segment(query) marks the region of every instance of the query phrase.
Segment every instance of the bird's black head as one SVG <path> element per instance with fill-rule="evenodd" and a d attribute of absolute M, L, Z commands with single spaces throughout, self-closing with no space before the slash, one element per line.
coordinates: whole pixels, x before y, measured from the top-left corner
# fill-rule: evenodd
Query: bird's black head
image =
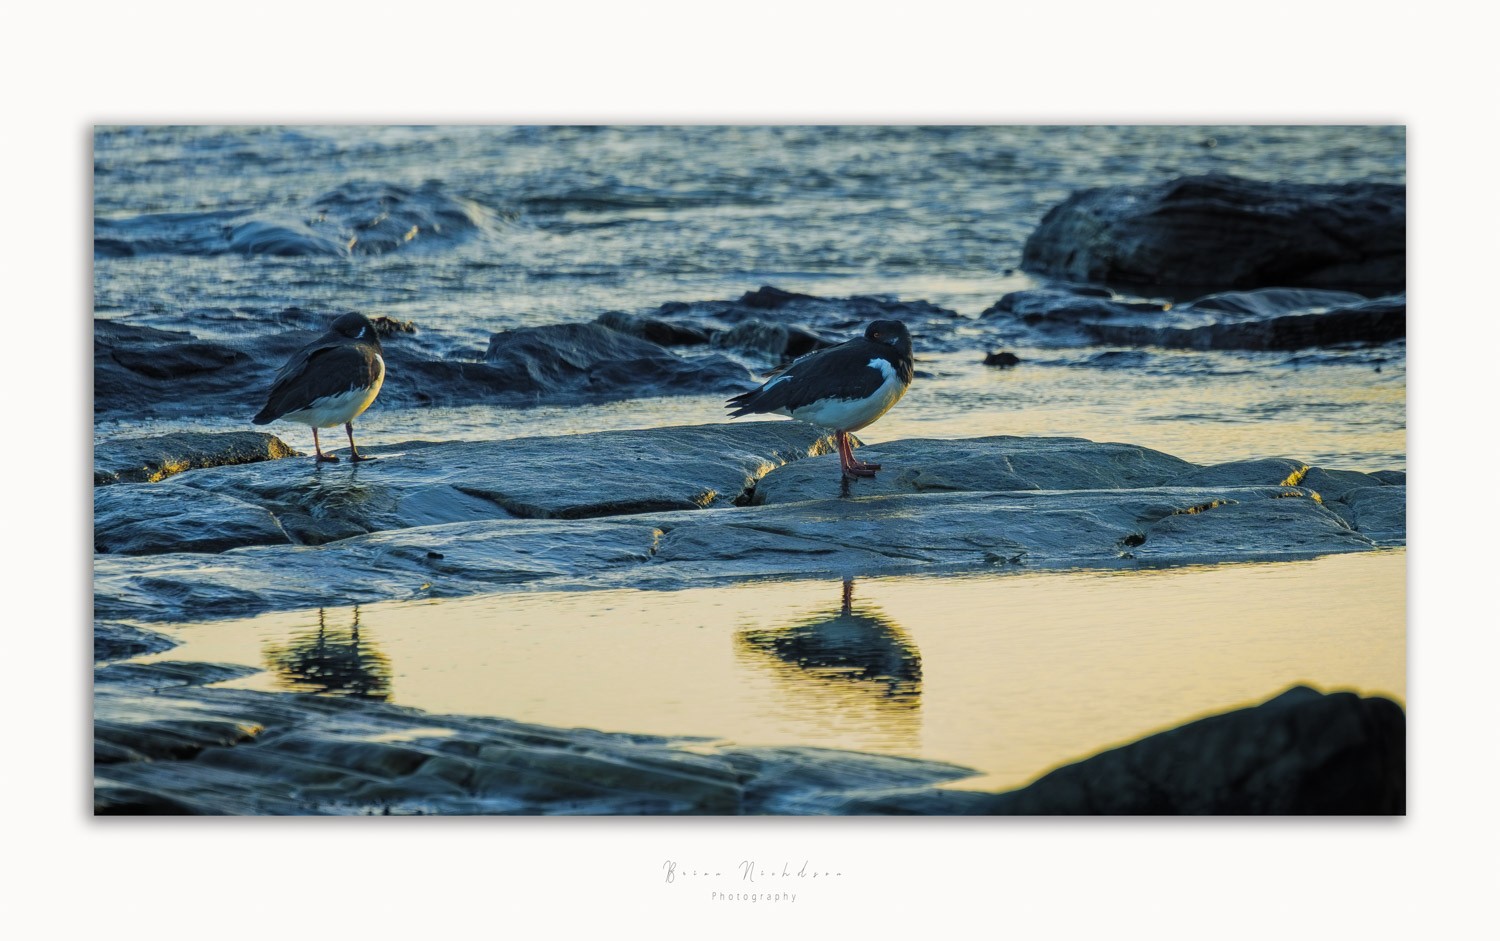
<path fill-rule="evenodd" d="M 892 320 L 883 320 L 870 323 L 864 336 L 867 340 L 889 344 L 908 357 L 912 355 L 912 343 L 910 335 L 903 322 Z"/>
<path fill-rule="evenodd" d="M 349 312 L 338 317 L 331 326 L 329 331 L 348 339 L 369 341 L 378 345 L 379 341 L 377 330 L 370 320 L 363 315 L 356 312 Z"/>

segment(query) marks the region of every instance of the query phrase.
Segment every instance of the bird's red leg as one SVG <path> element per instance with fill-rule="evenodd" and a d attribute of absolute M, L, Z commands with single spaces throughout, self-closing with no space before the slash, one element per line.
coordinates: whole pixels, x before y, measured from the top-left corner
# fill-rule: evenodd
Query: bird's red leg
<path fill-rule="evenodd" d="M 363 456 L 359 454 L 355 445 L 352 432 L 352 422 L 346 422 L 345 426 L 351 448 L 351 462 L 364 462 L 376 460 L 376 458 L 367 456 Z"/>
<path fill-rule="evenodd" d="M 853 458 L 852 450 L 847 433 L 837 430 L 836 437 L 843 476 L 851 478 L 856 477 L 873 477 L 879 465 L 868 464 L 857 461 Z"/>
<path fill-rule="evenodd" d="M 336 455 L 324 454 L 321 450 L 318 438 L 318 431 L 316 427 L 312 428 L 314 440 L 316 456 L 315 463 L 330 462 L 338 462 L 339 458 Z"/>

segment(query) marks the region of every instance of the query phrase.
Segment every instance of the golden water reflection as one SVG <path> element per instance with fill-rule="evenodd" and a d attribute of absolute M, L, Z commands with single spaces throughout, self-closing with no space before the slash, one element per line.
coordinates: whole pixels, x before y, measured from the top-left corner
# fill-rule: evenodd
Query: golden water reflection
<path fill-rule="evenodd" d="M 1295 683 L 1388 695 L 1405 704 L 1405 550 L 1388 550 L 1287 562 L 1159 569 L 861 578 L 847 607 L 838 580 L 764 581 L 672 591 L 635 590 L 520 592 L 450 600 L 366 605 L 358 610 L 328 608 L 322 625 L 312 611 L 165 628 L 185 645 L 149 658 L 281 666 L 225 685 L 284 690 L 289 676 L 383 692 L 390 701 L 439 713 L 496 715 L 548 725 L 671 735 L 700 735 L 744 745 L 795 743 L 946 760 L 984 771 L 970 786 L 1003 787 L 1021 784 L 1051 767 L 1204 715 L 1262 700 Z M 328 667 L 328 655 L 354 669 Z"/>
<path fill-rule="evenodd" d="M 328 627 L 325 609 L 318 609 L 316 629 L 296 632 L 285 642 L 269 640 L 263 646 L 264 664 L 276 678 L 280 689 L 293 692 L 318 693 L 382 700 L 390 698 L 392 672 L 389 659 L 369 640 L 360 638 L 360 607 L 352 608 L 348 627 Z M 335 617 L 342 617 L 345 611 L 335 608 Z"/>
<path fill-rule="evenodd" d="M 804 614 L 772 627 L 746 627 L 733 635 L 737 661 L 774 679 L 779 689 L 773 705 L 788 723 L 811 724 L 810 734 L 825 734 L 831 729 L 845 727 L 880 729 L 882 739 L 894 750 L 914 754 L 920 747 L 921 655 L 909 636 L 876 605 L 854 603 L 854 581 L 842 581 L 839 605 Z"/>

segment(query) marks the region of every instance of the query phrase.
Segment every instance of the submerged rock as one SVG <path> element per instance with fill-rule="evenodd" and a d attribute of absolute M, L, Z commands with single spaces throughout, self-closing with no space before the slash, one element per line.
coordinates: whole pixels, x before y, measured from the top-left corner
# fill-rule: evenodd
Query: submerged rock
<path fill-rule="evenodd" d="M 1183 177 L 1163 183 L 1081 190 L 1050 210 L 1024 245 L 1022 269 L 1042 275 L 1080 281 L 1127 284 L 1220 286 L 1225 288 L 1280 287 L 1358 287 L 1388 292 L 1405 290 L 1405 187 L 1396 184 L 1372 183 L 1313 184 L 1257 181 L 1218 174 Z"/>

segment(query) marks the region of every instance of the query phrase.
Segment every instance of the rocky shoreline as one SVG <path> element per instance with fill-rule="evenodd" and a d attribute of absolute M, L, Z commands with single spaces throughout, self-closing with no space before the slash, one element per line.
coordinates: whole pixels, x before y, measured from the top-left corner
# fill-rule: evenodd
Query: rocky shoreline
<path fill-rule="evenodd" d="M 939 787 L 973 775 L 956 765 L 810 748 L 705 748 L 703 741 L 547 728 L 499 719 L 431 715 L 378 702 L 213 687 L 241 667 L 129 659 L 174 646 L 148 625 L 320 607 L 539 588 L 672 588 L 765 577 L 1137 567 L 1300 558 L 1405 545 L 1405 472 L 1326 469 L 1286 455 L 1202 466 L 1140 445 L 1062 437 L 905 438 L 860 448 L 885 467 L 874 480 L 842 481 L 827 432 L 780 421 L 691 425 L 493 441 L 412 441 L 372 448 L 375 464 L 319 466 L 273 435 L 247 432 L 173 434 L 99 441 L 94 456 L 95 801 L 97 813 L 560 813 L 787 814 L 1404 813 L 1404 712 L 1390 700 L 1293 688 L 1259 705 L 1191 723 L 1059 769 L 1018 791 L 990 794 Z M 1022 268 L 1048 282 L 1004 295 L 975 319 L 931 303 L 873 296 L 821 297 L 768 286 L 732 299 L 684 302 L 475 336 L 377 317 L 389 370 L 382 408 L 483 404 L 515 408 L 747 390 L 760 372 L 840 340 L 870 319 L 901 319 L 919 339 L 919 349 L 1013 367 L 1025 360 L 994 348 L 1099 349 L 1097 366 L 1128 367 L 1140 349 L 1283 351 L 1397 344 L 1406 336 L 1404 187 L 1386 184 L 1284 184 L 1210 176 L 1079 192 L 1049 213 L 1026 244 Z M 95 420 L 248 416 L 277 365 L 321 329 L 329 313 L 267 303 L 264 307 L 190 310 L 155 325 L 95 318 Z M 442 188 L 357 184 L 334 189 L 291 214 L 159 214 L 96 222 L 96 258 L 161 254 L 352 258 L 460 245 L 495 227 L 493 213 Z"/>

